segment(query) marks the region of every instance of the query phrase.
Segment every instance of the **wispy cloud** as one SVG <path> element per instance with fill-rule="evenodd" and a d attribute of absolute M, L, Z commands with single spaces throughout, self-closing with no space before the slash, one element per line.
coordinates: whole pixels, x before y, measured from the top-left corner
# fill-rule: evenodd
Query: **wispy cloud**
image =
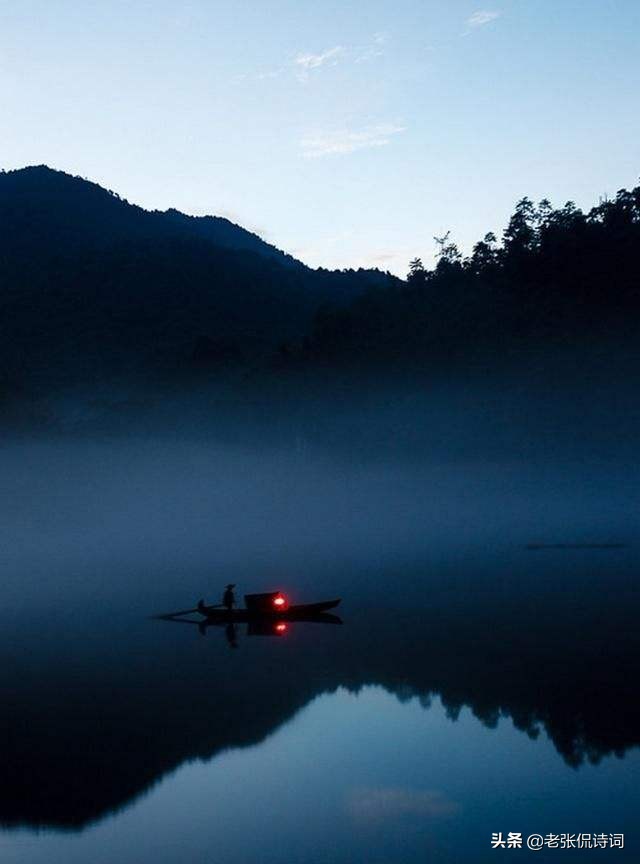
<path fill-rule="evenodd" d="M 354 63 L 360 63 L 367 62 L 375 59 L 383 55 L 384 51 L 384 47 L 388 39 L 386 33 L 375 33 L 370 43 L 366 45 L 358 47 L 354 49 Z"/>
<path fill-rule="evenodd" d="M 499 18 L 501 14 L 499 11 L 491 10 L 478 10 L 469 17 L 466 22 L 468 28 L 475 29 L 483 26 Z"/>
<path fill-rule="evenodd" d="M 292 75 L 302 84 L 306 84 L 319 70 L 336 66 L 341 63 L 348 64 L 359 64 L 374 60 L 384 54 L 388 38 L 387 34 L 380 32 L 374 34 L 368 41 L 360 44 L 344 45 L 336 45 L 316 53 L 312 52 L 300 52 L 280 66 L 269 67 L 252 71 L 247 70 L 236 75 L 230 80 L 234 84 L 243 84 L 255 81 L 267 81 L 279 78 L 284 79 Z"/>
<path fill-rule="evenodd" d="M 335 65 L 339 62 L 339 58 L 344 52 L 344 48 L 338 45 L 328 49 L 320 53 L 300 53 L 294 58 L 294 63 L 297 68 L 299 77 L 303 80 L 307 79 L 310 71 L 318 69 L 323 66 L 327 65 Z"/>
<path fill-rule="evenodd" d="M 306 135 L 300 142 L 303 155 L 308 158 L 350 154 L 359 150 L 384 146 L 388 144 L 393 136 L 405 131 L 406 127 L 393 123 L 384 123 L 365 127 L 355 130 L 346 128 Z"/>
<path fill-rule="evenodd" d="M 243 72 L 237 75 L 232 79 L 232 83 L 239 84 L 254 81 L 264 81 L 277 78 L 285 78 L 292 73 L 300 83 L 307 83 L 316 72 L 324 67 L 336 67 L 339 63 L 358 64 L 373 60 L 383 55 L 388 38 L 387 34 L 379 32 L 374 34 L 369 41 L 358 45 L 336 45 L 319 52 L 301 52 L 281 66 Z"/>
<path fill-rule="evenodd" d="M 262 71 L 256 73 L 255 78 L 260 81 L 265 80 L 273 79 L 278 77 L 282 74 L 283 68 L 275 68 Z"/>

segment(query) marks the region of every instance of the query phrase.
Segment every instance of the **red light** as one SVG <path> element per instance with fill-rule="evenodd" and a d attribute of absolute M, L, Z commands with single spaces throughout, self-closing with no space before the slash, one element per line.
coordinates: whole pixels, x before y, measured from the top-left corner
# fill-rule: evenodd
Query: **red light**
<path fill-rule="evenodd" d="M 280 608 L 285 606 L 286 605 L 286 601 L 284 597 L 280 595 L 276 597 L 275 597 L 273 601 L 274 605 Z"/>
<path fill-rule="evenodd" d="M 282 622 L 280 622 L 275 625 L 275 629 L 277 633 L 282 633 L 286 632 L 287 628 L 287 627 L 286 623 Z"/>

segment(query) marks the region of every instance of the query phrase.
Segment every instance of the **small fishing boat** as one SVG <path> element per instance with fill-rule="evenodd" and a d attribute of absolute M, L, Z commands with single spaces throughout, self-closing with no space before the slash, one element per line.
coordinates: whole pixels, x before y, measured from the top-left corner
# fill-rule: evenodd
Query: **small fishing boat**
<path fill-rule="evenodd" d="M 290 605 L 289 600 L 283 592 L 275 591 L 266 593 L 245 595 L 245 608 L 231 609 L 215 605 L 208 606 L 201 600 L 196 607 L 197 611 L 208 619 L 213 619 L 221 621 L 239 622 L 252 621 L 258 619 L 274 619 L 296 621 L 313 620 L 339 605 L 340 599 L 331 600 L 306 604 Z"/>
<path fill-rule="evenodd" d="M 187 623 L 198 623 L 185 617 L 199 613 L 204 619 L 203 623 L 220 625 L 246 622 L 255 625 L 261 622 L 284 622 L 288 621 L 330 623 L 341 623 L 338 617 L 326 614 L 340 604 L 340 599 L 304 604 L 290 604 L 286 595 L 281 590 L 259 594 L 248 594 L 244 596 L 245 608 L 228 608 L 222 605 L 208 605 L 201 599 L 195 608 L 177 611 L 161 615 L 153 616 L 163 620 L 183 621 Z"/>

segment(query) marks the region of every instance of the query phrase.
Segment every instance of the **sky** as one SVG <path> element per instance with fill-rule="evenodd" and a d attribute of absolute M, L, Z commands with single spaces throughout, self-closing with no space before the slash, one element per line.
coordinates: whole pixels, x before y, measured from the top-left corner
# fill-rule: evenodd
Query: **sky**
<path fill-rule="evenodd" d="M 309 264 L 334 268 L 373 266 L 403 275 L 414 255 L 432 264 L 436 236 L 449 232 L 465 253 L 490 229 L 500 234 L 519 197 L 548 198 L 557 206 L 571 199 L 583 208 L 638 182 L 640 171 L 640 1 L 629 0 L 326 0 L 0 0 L 0 169 L 45 164 L 95 181 L 144 207 L 226 216 Z"/>

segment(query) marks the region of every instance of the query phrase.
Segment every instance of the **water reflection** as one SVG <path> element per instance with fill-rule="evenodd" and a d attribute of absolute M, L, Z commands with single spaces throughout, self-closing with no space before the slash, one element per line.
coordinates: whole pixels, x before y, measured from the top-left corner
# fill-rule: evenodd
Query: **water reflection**
<path fill-rule="evenodd" d="M 48 445 L 0 454 L 8 503 L 2 521 L 3 602 L 0 611 L 0 824 L 14 828 L 88 829 L 144 816 L 145 793 L 159 788 L 179 809 L 181 792 L 193 803 L 197 784 L 173 785 L 196 759 L 220 764 L 232 750 L 247 768 L 239 795 L 256 794 L 256 807 L 247 818 L 251 830 L 274 815 L 258 799 L 271 739 L 310 706 L 327 705 L 320 721 L 304 726 L 296 757 L 309 773 L 292 781 L 292 766 L 280 750 L 278 776 L 320 815 L 333 755 L 318 751 L 325 736 L 349 766 L 348 751 L 368 743 L 360 774 L 354 770 L 349 812 L 357 821 L 388 806 L 401 820 L 445 805 L 430 777 L 430 755 L 420 750 L 437 720 L 443 751 L 461 750 L 447 770 L 475 791 L 459 813 L 483 804 L 489 783 L 501 783 L 491 764 L 504 769 L 515 750 L 539 755 L 546 767 L 541 775 L 512 772 L 508 800 L 526 800 L 532 783 L 549 782 L 545 793 L 564 807 L 563 789 L 576 777 L 606 777 L 625 808 L 640 734 L 640 709 L 635 683 L 640 676 L 637 511 L 628 504 L 640 485 L 628 462 L 597 469 L 562 460 L 535 465 L 481 460 L 459 466 L 436 460 L 422 466 L 343 463 L 293 464 L 291 458 L 218 452 L 207 445 L 160 443 L 155 450 L 144 444 Z M 171 609 L 211 591 L 212 572 L 217 584 L 238 583 L 255 590 L 278 583 L 298 598 L 343 597 L 349 625 L 325 627 L 277 618 L 287 629 L 262 640 L 249 620 L 175 626 L 145 619 L 152 609 Z M 367 698 L 348 734 L 333 693 L 352 701 L 374 684 L 385 708 Z M 573 547 L 530 552 L 526 543 L 565 540 Z M 513 830 L 495 823 L 504 801 L 494 797 L 487 830 Z M 192 830 L 204 846 L 215 841 L 203 818 Z M 415 769 L 396 754 L 403 747 L 425 758 Z M 398 776 L 377 777 L 375 768 L 398 763 Z M 69 860 L 51 840 L 49 860 Z M 616 540 L 616 548 L 595 548 L 588 542 Z M 395 718 L 411 714 L 411 734 Z M 100 861 L 99 849 L 83 859 Z M 317 836 L 332 833 L 326 823 Z"/>
<path fill-rule="evenodd" d="M 277 619 L 249 620 L 244 628 L 232 620 L 225 624 L 223 620 L 218 621 L 206 620 L 195 620 L 163 616 L 163 620 L 175 623 L 185 624 L 197 627 L 200 634 L 206 637 L 208 630 L 216 630 L 223 631 L 228 644 L 233 648 L 239 648 L 239 637 L 241 633 L 247 637 L 256 636 L 270 636 L 282 638 L 291 631 L 291 621 Z M 337 616 L 329 614 L 320 614 L 308 618 L 303 622 L 298 622 L 298 627 L 302 623 L 333 624 L 342 624 L 342 620 Z"/>
<path fill-rule="evenodd" d="M 131 864 L 226 861 L 263 862 L 267 864 L 370 861 L 376 864 L 496 860 L 490 845 L 492 831 L 552 832 L 621 831 L 627 834 L 627 848 L 615 860 L 636 860 L 634 799 L 640 760 L 635 753 L 624 763 L 614 761 L 569 772 L 545 735 L 533 742 L 503 719 L 492 731 L 480 724 L 466 708 L 453 724 L 437 697 L 427 711 L 416 697 L 401 702 L 379 687 L 365 687 L 356 694 L 343 688 L 315 699 L 257 746 L 225 750 L 206 763 L 193 761 L 165 778 L 125 812 L 103 820 L 83 832 L 32 835 L 10 832 L 2 842 L 3 864 L 43 864 L 58 860 L 67 864 Z M 537 860 L 556 860 L 550 855 L 540 852 Z"/>
<path fill-rule="evenodd" d="M 426 709 L 437 696 L 450 723 L 458 720 L 465 705 L 487 729 L 495 729 L 505 716 L 532 740 L 545 733 L 567 765 L 595 764 L 608 755 L 621 755 L 640 742 L 640 711 L 635 684 L 640 670 L 640 651 L 636 610 L 629 593 L 633 560 L 603 573 L 561 570 L 553 575 L 541 570 L 506 581 L 499 571 L 484 577 L 475 572 L 475 590 L 431 589 L 429 605 L 379 606 L 365 597 L 349 597 L 349 627 L 319 627 L 273 619 L 265 630 L 273 639 L 243 639 L 263 632 L 260 622 L 226 625 L 188 623 L 179 628 L 123 615 L 97 621 L 33 622 L 30 630 L 5 633 L 4 650 L 8 661 L 1 670 L 4 697 L 0 738 L 0 821 L 5 825 L 81 827 L 129 803 L 169 771 L 194 758 L 207 759 L 231 747 L 245 747 L 264 740 L 319 694 L 341 687 L 354 692 L 375 681 L 401 703 L 417 698 Z M 221 641 L 199 638 L 198 628 L 221 634 Z M 408 580 L 407 571 L 386 577 L 388 585 Z M 228 649 L 241 643 L 242 651 Z"/>
<path fill-rule="evenodd" d="M 233 623 L 228 623 L 225 629 L 225 635 L 229 647 L 234 648 L 238 648 L 237 633 L 237 626 Z M 198 624 L 200 631 L 204 635 L 206 635 L 206 622 L 199 622 Z"/>

